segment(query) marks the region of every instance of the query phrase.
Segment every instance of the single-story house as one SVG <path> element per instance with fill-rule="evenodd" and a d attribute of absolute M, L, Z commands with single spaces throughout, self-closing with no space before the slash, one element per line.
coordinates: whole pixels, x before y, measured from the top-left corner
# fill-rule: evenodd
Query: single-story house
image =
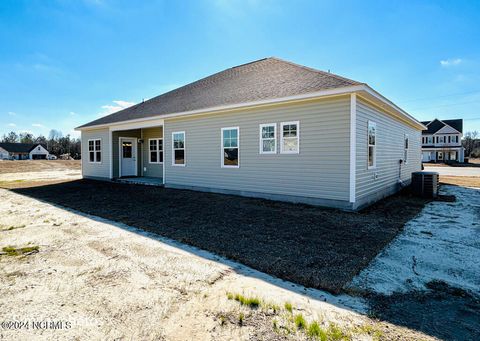
<path fill-rule="evenodd" d="M 25 160 L 32 159 L 30 160 L 43 159 L 47 159 L 49 154 L 49 153 L 45 146 L 41 144 L 35 143 L 0 143 L 0 159 L 6 159 Z"/>
<path fill-rule="evenodd" d="M 397 191 L 401 185 L 410 183 L 411 173 L 421 169 L 421 133 L 425 126 L 368 85 L 336 75 L 275 58 L 266 58 L 225 70 L 130 107 L 80 126 L 82 146 L 82 173 L 84 178 L 111 180 L 123 177 L 154 177 L 166 187 L 215 192 L 334 207 L 349 210 L 361 208 Z"/>
<path fill-rule="evenodd" d="M 451 161 L 464 162 L 464 147 L 462 146 L 463 128 L 463 119 L 457 119 L 445 120 L 433 119 L 435 120 L 422 122 L 429 129 L 422 131 L 422 162 L 440 162 Z"/>

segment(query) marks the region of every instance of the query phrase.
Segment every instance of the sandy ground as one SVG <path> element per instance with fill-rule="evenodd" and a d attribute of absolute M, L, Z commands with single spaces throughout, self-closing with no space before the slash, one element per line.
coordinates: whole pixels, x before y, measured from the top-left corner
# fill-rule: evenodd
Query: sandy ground
<path fill-rule="evenodd" d="M 441 194 L 456 196 L 456 202 L 440 202 L 436 201 L 429 203 L 417 217 L 406 224 L 404 231 L 372 261 L 370 265 L 355 278 L 349 286 L 355 291 L 373 293 L 369 303 L 379 318 L 420 330 L 443 339 L 454 340 L 479 340 L 480 333 L 480 189 L 451 186 L 441 186 Z"/>
<path fill-rule="evenodd" d="M 22 160 L 8 161 L 2 160 L 0 163 L 0 174 L 9 173 L 37 172 L 47 171 L 64 170 L 81 170 L 81 160 Z"/>
<path fill-rule="evenodd" d="M 455 203 L 435 202 L 427 205 L 420 215 L 408 223 L 404 231 L 351 283 L 352 292 L 370 292 L 381 296 L 381 300 L 344 295 L 335 296 L 278 279 L 207 252 L 129 226 L 59 207 L 0 188 L 0 339 L 37 340 L 81 339 L 154 340 L 306 340 L 305 332 L 295 329 L 293 315 L 302 314 L 308 322 L 317 320 L 325 330 L 330 323 L 335 323 L 353 340 L 386 339 L 412 340 L 447 339 L 465 339 L 478 324 L 480 301 L 462 293 L 441 288 L 441 294 L 430 284 L 434 280 L 479 294 L 479 224 L 480 190 L 450 186 L 444 188 L 445 193 L 458 196 Z M 227 292 L 259 297 L 262 301 L 282 307 L 285 302 L 292 302 L 293 314 L 282 309 L 274 313 L 269 307 L 252 311 L 227 298 Z M 39 252 L 23 256 L 7 256 L 1 249 L 6 246 L 39 246 Z M 1 175 L 5 182 L 42 177 L 45 172 L 34 174 Z M 68 179 L 75 170 L 67 167 L 50 178 L 60 182 Z M 373 306 L 387 312 L 380 317 L 386 322 L 369 318 Z M 423 317 L 428 323 L 415 323 Z M 243 324 L 238 321 L 244 315 Z"/>
<path fill-rule="evenodd" d="M 406 224 L 404 231 L 382 252 L 375 259 L 352 283 L 355 286 L 379 293 L 388 294 L 395 292 L 405 292 L 425 289 L 425 285 L 433 280 L 440 280 L 452 286 L 468 290 L 480 295 L 480 189 L 467 188 L 451 186 L 444 186 L 440 189 L 442 194 L 456 196 L 456 202 L 430 202 L 424 209 L 421 214 Z"/>
<path fill-rule="evenodd" d="M 241 293 L 257 296 L 268 302 L 273 302 L 281 306 L 288 301 L 309 320 L 316 319 L 326 324 L 332 320 L 344 329 L 375 322 L 353 311 L 364 312 L 366 307 L 361 299 L 345 296 L 335 297 L 323 292 L 306 288 L 282 281 L 208 253 L 123 225 L 106 220 L 83 215 L 0 189 L 0 244 L 19 247 L 29 245 L 39 245 L 39 252 L 26 256 L 0 256 L 0 293 L 0 321 L 62 321 L 70 326 L 57 330 L 46 329 L 36 330 L 21 328 L 17 330 L 0 330 L 0 339 L 35 339 L 39 340 L 68 339 L 218 340 L 277 339 L 278 335 L 271 328 L 272 319 L 263 319 L 242 327 L 232 323 L 221 324 L 218 315 L 236 316 L 242 311 L 237 302 L 226 299 L 226 292 Z M 390 325 L 386 330 L 414 338 L 420 334 Z M 288 339 L 303 339 L 304 335 L 298 332 L 289 334 Z M 372 339 L 367 335 L 359 335 L 357 339 Z M 257 335 L 258 331 L 264 329 L 263 335 Z"/>

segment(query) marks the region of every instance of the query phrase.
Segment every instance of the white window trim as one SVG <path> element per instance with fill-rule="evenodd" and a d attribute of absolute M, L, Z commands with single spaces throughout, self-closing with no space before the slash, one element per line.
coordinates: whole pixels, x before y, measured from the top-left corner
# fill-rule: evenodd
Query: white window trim
<path fill-rule="evenodd" d="M 262 154 L 276 154 L 277 152 L 277 124 L 275 123 L 267 123 L 265 124 L 260 124 L 259 127 L 259 153 Z M 272 138 L 268 138 L 264 139 L 262 136 L 262 131 L 263 127 L 269 127 L 271 126 L 275 127 L 274 128 L 274 135 L 273 139 L 275 143 L 274 146 L 274 150 L 272 151 L 264 151 L 263 148 L 263 140 L 269 140 Z"/>
<path fill-rule="evenodd" d="M 164 163 L 160 161 L 160 155 L 159 142 L 161 139 L 162 143 L 162 148 L 161 152 L 164 154 L 163 138 L 150 138 L 152 139 L 148 139 L 148 149 L 149 155 L 148 160 L 149 158 L 149 164 L 162 164 Z M 157 155 L 157 162 L 153 162 L 151 161 L 151 157 L 150 142 L 152 140 L 156 140 L 157 142 L 157 147 L 156 151 Z M 166 155 L 163 155 L 163 156 L 164 157 Z"/>
<path fill-rule="evenodd" d="M 99 163 L 97 160 L 97 154 L 96 145 L 95 141 L 100 141 L 100 148 L 99 152 L 102 154 L 103 154 L 102 147 L 102 139 L 100 138 L 96 138 L 98 139 L 88 139 L 87 145 L 88 157 L 88 162 L 94 164 L 102 164 L 103 160 L 103 155 L 101 156 L 101 160 Z M 94 151 L 94 161 L 90 161 L 90 152 L 89 147 L 90 141 L 93 141 L 94 148 L 93 153 Z"/>
<path fill-rule="evenodd" d="M 240 168 L 240 130 L 238 126 L 236 127 L 227 127 L 221 128 L 221 134 L 220 138 L 221 146 L 221 168 Z M 238 165 L 225 165 L 224 162 L 224 147 L 223 134 L 224 130 L 233 130 L 236 129 L 237 131 L 237 139 L 238 159 Z"/>
<path fill-rule="evenodd" d="M 185 167 L 186 165 L 186 135 L 185 131 L 180 131 L 176 132 L 172 132 L 172 166 L 181 167 Z M 184 163 L 182 164 L 175 164 L 175 156 L 174 139 L 174 135 L 176 134 L 183 134 L 184 138 L 184 149 L 183 147 L 184 153 Z M 181 148 L 177 148 L 177 150 L 182 150 Z"/>
<path fill-rule="evenodd" d="M 300 152 L 300 126 L 299 121 L 290 121 L 288 122 L 281 122 L 280 125 L 280 153 L 283 154 L 299 154 Z M 296 124 L 297 126 L 297 137 L 296 135 L 297 141 L 297 150 L 295 151 L 284 151 L 283 145 L 284 145 L 283 127 L 286 125 L 290 125 L 291 124 Z"/>
<path fill-rule="evenodd" d="M 367 170 L 376 169 L 377 163 L 376 164 L 377 158 L 376 159 L 377 152 L 377 127 L 376 122 L 370 121 L 368 121 L 367 124 Z M 369 128 L 372 124 L 375 128 L 375 145 L 370 145 L 369 140 Z M 369 152 L 370 146 L 373 146 L 374 148 L 373 160 L 373 164 L 371 167 L 369 164 Z"/>

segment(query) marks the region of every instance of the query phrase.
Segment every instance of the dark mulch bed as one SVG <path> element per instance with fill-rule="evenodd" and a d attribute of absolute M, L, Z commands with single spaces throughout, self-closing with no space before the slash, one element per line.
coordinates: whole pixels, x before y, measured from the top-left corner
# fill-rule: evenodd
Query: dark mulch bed
<path fill-rule="evenodd" d="M 359 213 L 351 213 L 311 206 L 216 194 L 86 180 L 36 187 L 14 189 L 15 192 L 144 229 L 204 249 L 240 262 L 266 273 L 307 286 L 326 290 L 336 293 L 373 259 L 402 229 L 405 223 L 418 213 L 427 201 L 404 193 L 390 197 Z"/>

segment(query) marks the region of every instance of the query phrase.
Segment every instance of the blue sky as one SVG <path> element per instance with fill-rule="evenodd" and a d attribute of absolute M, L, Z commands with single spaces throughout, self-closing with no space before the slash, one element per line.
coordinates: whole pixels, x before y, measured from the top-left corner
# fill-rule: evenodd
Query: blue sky
<path fill-rule="evenodd" d="M 226 68 L 268 56 L 275 56 L 367 83 L 420 120 L 456 118 L 464 118 L 465 130 L 480 130 L 480 1 L 425 1 L 421 2 L 393 1 L 321 1 L 219 0 L 201 1 L 27 0 L 1 0 L 0 5 L 0 134 L 13 130 L 47 135 L 50 129 L 60 129 L 64 134 L 73 133 L 74 127 L 126 106 L 154 96 Z"/>

